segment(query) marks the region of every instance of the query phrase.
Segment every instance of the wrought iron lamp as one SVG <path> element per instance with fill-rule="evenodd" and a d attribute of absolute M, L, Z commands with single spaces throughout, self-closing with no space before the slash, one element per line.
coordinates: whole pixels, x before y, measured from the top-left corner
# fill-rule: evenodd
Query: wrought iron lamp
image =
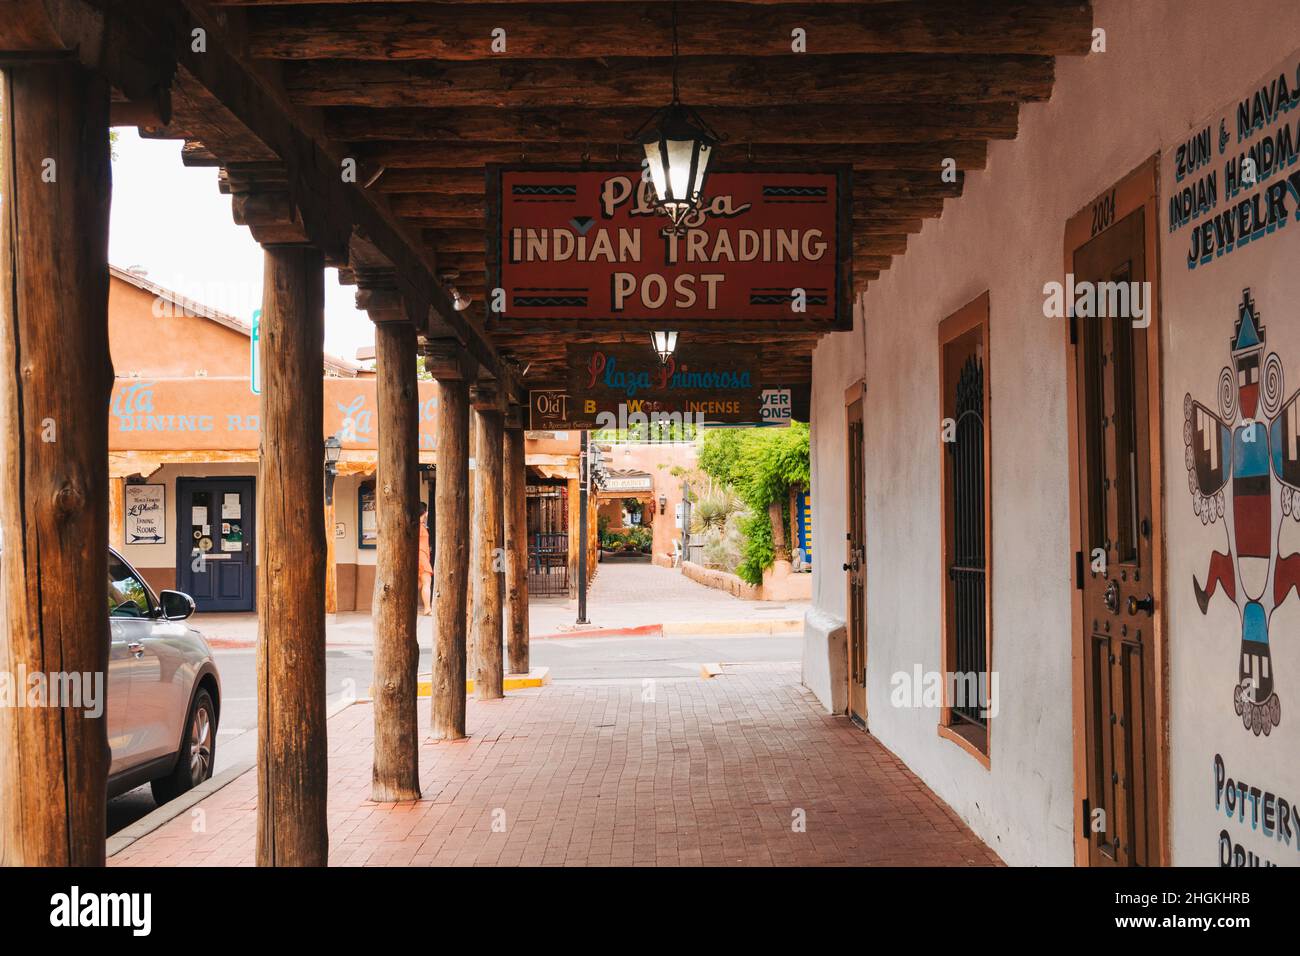
<path fill-rule="evenodd" d="M 662 364 L 666 364 L 675 352 L 677 344 L 678 333 L 674 331 L 656 331 L 651 333 L 651 339 L 652 345 Z"/>
<path fill-rule="evenodd" d="M 333 501 L 334 482 L 338 472 L 337 465 L 341 457 L 342 443 L 338 435 L 334 434 L 325 439 L 324 443 L 325 465 L 325 496 L 327 505 L 331 505 Z"/>
<path fill-rule="evenodd" d="M 682 234 L 687 229 L 686 218 L 699 209 L 713 148 L 724 138 L 716 132 L 691 108 L 680 101 L 678 78 L 677 4 L 672 7 L 672 102 L 656 112 L 628 138 L 641 144 L 645 152 L 645 164 L 651 178 L 658 206 L 671 221 L 670 231 Z"/>

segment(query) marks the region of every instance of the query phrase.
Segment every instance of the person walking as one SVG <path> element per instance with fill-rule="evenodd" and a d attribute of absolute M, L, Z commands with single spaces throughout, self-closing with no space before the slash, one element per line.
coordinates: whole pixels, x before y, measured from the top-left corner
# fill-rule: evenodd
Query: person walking
<path fill-rule="evenodd" d="M 424 616 L 433 616 L 432 597 L 432 588 L 433 568 L 430 553 L 430 542 L 427 519 L 428 503 L 421 502 L 420 509 L 419 542 L 419 584 Z"/>

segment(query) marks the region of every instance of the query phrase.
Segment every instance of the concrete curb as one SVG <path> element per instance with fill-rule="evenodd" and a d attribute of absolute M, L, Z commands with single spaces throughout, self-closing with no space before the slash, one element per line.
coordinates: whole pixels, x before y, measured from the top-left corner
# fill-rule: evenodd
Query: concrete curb
<path fill-rule="evenodd" d="M 143 837 L 153 832 L 190 809 L 208 796 L 220 790 L 256 766 L 256 759 L 246 759 L 233 765 L 177 798 L 161 806 L 135 822 L 106 839 L 106 857 L 110 858 Z M 327 711 L 327 720 L 359 701 L 348 700 L 339 702 Z"/>
<path fill-rule="evenodd" d="M 568 639 L 594 637 L 652 637 L 718 635 L 802 635 L 804 628 L 803 618 L 793 619 L 778 619 L 668 622 L 624 628 L 610 627 L 575 628 L 574 630 L 548 634 L 530 635 L 530 640 Z"/>
<path fill-rule="evenodd" d="M 718 634 L 775 635 L 802 634 L 804 625 L 803 618 L 780 620 L 776 619 L 725 621 L 669 622 L 662 624 L 663 636 L 703 635 Z"/>

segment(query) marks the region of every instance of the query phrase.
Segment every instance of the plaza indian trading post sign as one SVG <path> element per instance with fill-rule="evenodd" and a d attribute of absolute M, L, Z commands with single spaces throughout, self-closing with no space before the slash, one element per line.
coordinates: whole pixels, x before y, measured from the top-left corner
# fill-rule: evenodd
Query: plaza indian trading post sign
<path fill-rule="evenodd" d="M 708 177 L 704 209 L 687 220 L 683 235 L 670 231 L 668 218 L 654 209 L 652 184 L 638 170 L 491 167 L 488 172 L 488 212 L 489 326 L 502 331 L 555 329 L 640 332 L 671 330 L 828 331 L 851 328 L 851 188 L 849 167 L 822 167 L 801 171 L 716 171 Z"/>

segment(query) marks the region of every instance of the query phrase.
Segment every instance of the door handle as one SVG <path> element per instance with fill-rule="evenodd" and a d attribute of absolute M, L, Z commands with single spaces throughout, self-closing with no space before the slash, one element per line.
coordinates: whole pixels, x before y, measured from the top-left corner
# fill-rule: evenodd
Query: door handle
<path fill-rule="evenodd" d="M 127 646 L 128 650 L 137 658 L 143 657 L 144 647 L 142 643 L 138 642 L 130 642 Z"/>
<path fill-rule="evenodd" d="M 1139 611 L 1143 611 L 1150 616 L 1153 612 L 1154 606 L 1153 596 L 1149 593 L 1145 598 L 1139 599 L 1132 595 L 1128 596 L 1127 606 L 1129 615 L 1136 615 Z"/>

